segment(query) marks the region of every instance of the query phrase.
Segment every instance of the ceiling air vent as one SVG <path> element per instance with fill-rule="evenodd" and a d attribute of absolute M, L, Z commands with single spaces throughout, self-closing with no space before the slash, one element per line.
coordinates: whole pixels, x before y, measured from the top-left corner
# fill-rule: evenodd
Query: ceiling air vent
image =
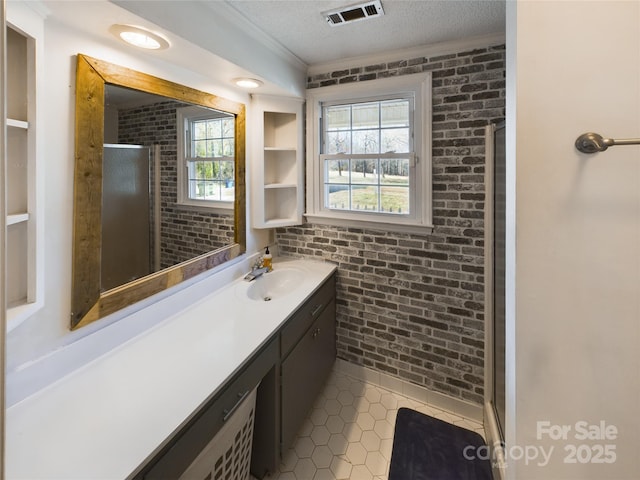
<path fill-rule="evenodd" d="M 384 11 L 379 0 L 374 0 L 366 2 L 352 5 L 333 10 L 327 11 L 322 13 L 325 17 L 329 25 L 336 26 L 352 22 L 376 17 L 384 15 Z"/>

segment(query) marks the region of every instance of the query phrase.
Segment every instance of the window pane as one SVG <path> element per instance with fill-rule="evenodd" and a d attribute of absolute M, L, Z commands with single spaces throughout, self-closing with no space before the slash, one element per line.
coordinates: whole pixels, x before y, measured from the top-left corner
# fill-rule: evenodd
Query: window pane
<path fill-rule="evenodd" d="M 351 153 L 351 131 L 340 131 L 338 132 L 328 132 L 326 138 L 326 143 L 325 147 L 326 153 L 334 154 L 339 153 Z"/>
<path fill-rule="evenodd" d="M 381 186 L 380 191 L 381 211 L 386 213 L 401 214 L 410 214 L 409 191 L 408 186 L 404 187 L 399 187 Z"/>
<path fill-rule="evenodd" d="M 222 125 L 221 120 L 215 119 L 217 120 L 211 120 L 207 121 L 207 138 L 222 138 Z"/>
<path fill-rule="evenodd" d="M 378 187 L 374 186 L 352 186 L 351 195 L 351 210 L 378 211 Z"/>
<path fill-rule="evenodd" d="M 235 146 L 235 140 L 232 138 L 224 138 L 222 141 L 222 156 L 232 157 L 234 156 Z"/>
<path fill-rule="evenodd" d="M 227 137 L 234 138 L 234 130 L 235 118 L 229 118 L 221 120 L 222 126 L 222 135 L 223 137 Z"/>
<path fill-rule="evenodd" d="M 350 210 L 349 197 L 349 193 L 350 187 L 345 184 L 325 184 L 325 206 L 331 209 L 346 210 Z"/>
<path fill-rule="evenodd" d="M 409 186 L 409 159 L 380 159 L 381 179 L 380 184 L 391 185 L 402 185 Z"/>
<path fill-rule="evenodd" d="M 206 123 L 205 121 L 195 121 L 192 123 L 193 127 L 193 138 L 194 140 L 205 139 L 207 138 Z"/>
<path fill-rule="evenodd" d="M 379 130 L 360 130 L 356 131 L 353 131 L 352 153 L 360 154 L 367 153 L 380 153 L 379 144 Z"/>
<path fill-rule="evenodd" d="M 192 194 L 192 198 L 197 199 L 205 199 L 208 182 L 199 180 L 190 180 L 190 191 Z"/>
<path fill-rule="evenodd" d="M 353 118 L 352 123 L 352 129 L 375 128 L 379 128 L 380 123 L 380 115 L 379 102 L 372 103 L 366 103 L 353 105 L 352 110 Z"/>
<path fill-rule="evenodd" d="M 356 184 L 378 184 L 378 169 L 377 165 L 378 163 L 377 159 L 364 159 L 360 160 L 351 160 L 351 183 Z"/>
<path fill-rule="evenodd" d="M 383 153 L 388 152 L 405 153 L 410 151 L 409 146 L 409 128 L 395 128 L 391 129 L 385 129 L 381 130 L 381 141 L 382 145 L 381 152 Z"/>
<path fill-rule="evenodd" d="M 218 157 L 222 156 L 222 139 L 218 139 L 209 141 L 208 156 L 211 157 Z"/>
<path fill-rule="evenodd" d="M 330 160 L 325 162 L 325 183 L 349 183 L 349 160 Z"/>
<path fill-rule="evenodd" d="M 325 129 L 328 131 L 351 129 L 351 109 L 349 104 L 345 106 L 341 106 L 325 107 Z"/>
<path fill-rule="evenodd" d="M 391 100 L 381 102 L 381 127 L 399 127 L 409 127 L 409 100 Z"/>
<path fill-rule="evenodd" d="M 226 181 L 229 180 L 234 180 L 234 165 L 232 161 L 221 161 L 217 162 L 219 166 L 219 178 Z"/>
<path fill-rule="evenodd" d="M 193 142 L 193 157 L 206 157 L 207 155 L 207 144 L 206 140 L 199 140 Z"/>

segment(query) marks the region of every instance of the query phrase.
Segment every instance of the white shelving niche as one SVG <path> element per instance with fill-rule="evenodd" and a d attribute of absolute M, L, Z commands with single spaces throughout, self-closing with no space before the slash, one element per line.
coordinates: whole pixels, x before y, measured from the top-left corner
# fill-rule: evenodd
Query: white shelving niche
<path fill-rule="evenodd" d="M 252 223 L 254 228 L 272 228 L 302 224 L 304 194 L 303 131 L 302 116 L 304 100 L 299 98 L 270 96 L 266 95 L 252 95 L 252 104 L 255 137 L 253 143 L 254 149 L 253 168 Z"/>
<path fill-rule="evenodd" d="M 11 330 L 35 312 L 42 305 L 41 292 L 38 275 L 42 261 L 39 255 L 41 249 L 37 242 L 40 229 L 38 222 L 38 211 L 41 186 L 36 168 L 35 108 L 36 88 L 36 39 L 21 28 L 12 24 L 10 14 L 6 28 L 7 41 L 6 126 L 6 161 L 7 236 L 6 251 L 7 321 L 7 329 Z M 41 25 L 35 21 L 37 31 Z M 25 18 L 22 14 L 18 18 Z"/>

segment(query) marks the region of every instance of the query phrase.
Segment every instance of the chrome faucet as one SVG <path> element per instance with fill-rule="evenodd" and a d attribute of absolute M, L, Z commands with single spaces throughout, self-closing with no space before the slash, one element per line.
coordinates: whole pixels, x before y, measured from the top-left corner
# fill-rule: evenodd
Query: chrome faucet
<path fill-rule="evenodd" d="M 266 273 L 271 270 L 267 267 L 263 267 L 262 260 L 260 257 L 254 264 L 251 271 L 244 276 L 244 280 L 248 281 L 252 281 Z"/>

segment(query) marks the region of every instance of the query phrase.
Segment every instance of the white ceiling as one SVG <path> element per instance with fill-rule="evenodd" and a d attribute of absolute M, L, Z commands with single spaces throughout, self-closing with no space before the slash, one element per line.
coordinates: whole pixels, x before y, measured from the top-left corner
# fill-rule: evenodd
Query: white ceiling
<path fill-rule="evenodd" d="M 354 4 L 356 0 L 225 0 L 226 3 L 257 27 L 308 65 L 329 62 L 345 58 L 368 55 L 418 46 L 435 44 L 464 38 L 503 33 L 505 29 L 505 0 L 381 0 L 385 15 L 338 26 L 329 26 L 321 12 Z M 214 8 L 216 1 L 210 3 Z"/>
<path fill-rule="evenodd" d="M 229 85 L 234 77 L 253 76 L 266 82 L 259 93 L 303 95 L 307 75 L 330 64 L 337 69 L 342 62 L 348 66 L 354 57 L 395 55 L 398 49 L 411 49 L 408 54 L 455 42 L 475 44 L 479 38 L 505 36 L 505 0 L 380 0 L 385 12 L 383 16 L 333 27 L 328 25 L 322 13 L 327 10 L 353 5 L 356 0 L 39 0 L 55 21 L 115 48 L 126 49 L 108 30 L 113 23 L 128 23 L 156 30 L 171 39 L 172 48 L 144 55 L 151 60 L 164 61 L 202 75 L 209 80 Z"/>

